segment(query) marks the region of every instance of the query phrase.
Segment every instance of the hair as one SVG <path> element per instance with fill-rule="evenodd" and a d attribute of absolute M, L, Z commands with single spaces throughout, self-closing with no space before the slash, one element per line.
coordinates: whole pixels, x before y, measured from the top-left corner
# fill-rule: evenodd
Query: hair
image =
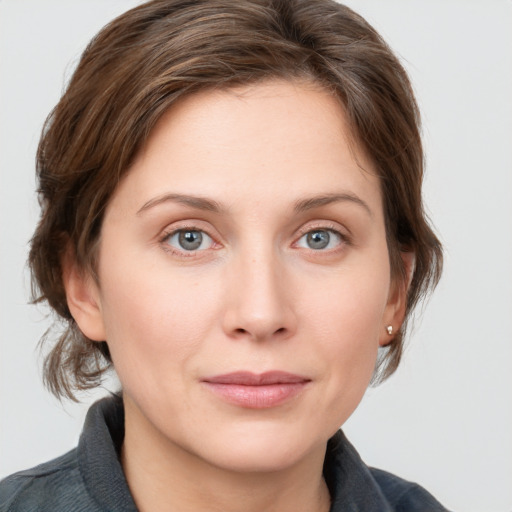
<path fill-rule="evenodd" d="M 406 319 L 387 347 L 375 373 L 379 382 L 393 373 L 400 362 L 408 320 L 416 304 L 438 283 L 442 267 L 442 249 L 423 210 L 421 190 L 424 168 L 419 112 L 407 74 L 387 44 L 364 19 L 345 6 L 330 0 L 156 0 L 138 6 L 112 21 L 95 36 L 85 50 L 63 96 L 46 120 L 37 153 L 37 165 L 41 218 L 31 242 L 29 264 L 31 269 L 34 302 L 46 301 L 64 324 L 64 329 L 45 357 L 43 380 L 55 396 L 75 399 L 75 391 L 96 387 L 112 364 L 107 343 L 90 340 L 81 333 L 68 308 L 63 280 L 63 257 L 71 250 L 79 268 L 96 277 L 97 250 L 105 208 L 158 119 L 181 98 L 203 90 L 253 84 L 269 79 L 304 80 L 319 84 L 341 100 L 353 137 L 374 163 L 380 178 L 392 279 L 406 279 L 400 251 L 413 251 L 416 261 L 407 294 Z M 51 340 L 52 329 L 42 339 Z"/>

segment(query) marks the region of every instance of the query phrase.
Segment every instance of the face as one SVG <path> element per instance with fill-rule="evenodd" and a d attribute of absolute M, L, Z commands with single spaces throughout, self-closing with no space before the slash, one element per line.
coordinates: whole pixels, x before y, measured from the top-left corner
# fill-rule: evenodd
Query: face
<path fill-rule="evenodd" d="M 239 471 L 274 470 L 292 465 L 315 451 L 324 451 L 327 439 L 343 424 L 361 400 L 372 374 L 379 345 L 389 341 L 385 326 L 395 323 L 402 307 L 391 282 L 380 187 L 371 164 L 351 141 L 341 105 L 326 92 L 310 85 L 276 81 L 228 91 L 204 92 L 185 99 L 162 117 L 108 205 L 102 229 L 98 266 L 99 286 L 88 284 L 88 292 L 70 306 L 83 332 L 93 339 L 107 340 L 124 395 L 127 426 L 206 463 Z"/>

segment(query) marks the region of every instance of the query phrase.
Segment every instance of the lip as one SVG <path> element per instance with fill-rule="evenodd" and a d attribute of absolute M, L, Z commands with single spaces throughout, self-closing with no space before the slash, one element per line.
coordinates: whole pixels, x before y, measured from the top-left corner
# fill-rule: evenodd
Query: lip
<path fill-rule="evenodd" d="M 243 408 L 262 409 L 276 407 L 290 400 L 302 392 L 311 381 L 309 378 L 283 371 L 271 371 L 259 374 L 246 371 L 239 371 L 205 378 L 201 381 L 211 392 L 228 402 Z"/>

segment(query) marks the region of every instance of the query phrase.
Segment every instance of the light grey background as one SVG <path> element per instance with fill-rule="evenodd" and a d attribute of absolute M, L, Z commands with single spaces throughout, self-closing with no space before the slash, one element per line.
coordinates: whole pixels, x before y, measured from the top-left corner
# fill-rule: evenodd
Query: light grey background
<path fill-rule="evenodd" d="M 512 67 L 512 1 L 506 0 L 348 0 L 348 4 L 369 19 L 402 58 L 411 75 L 423 113 L 428 172 L 425 191 L 428 208 L 446 247 L 445 275 L 415 331 L 401 368 L 388 382 L 370 391 L 344 429 L 367 463 L 421 483 L 450 508 L 466 512 L 512 511 Z M 34 154 L 42 123 L 57 100 L 86 42 L 111 18 L 139 2 L 131 0 L 0 0 L 0 477 L 56 456 L 75 446 L 87 405 L 104 391 L 85 396 L 83 405 L 60 404 L 41 388 L 37 342 L 49 323 L 44 310 L 27 305 L 29 288 L 25 264 L 28 242 L 39 213 L 34 192 Z"/>

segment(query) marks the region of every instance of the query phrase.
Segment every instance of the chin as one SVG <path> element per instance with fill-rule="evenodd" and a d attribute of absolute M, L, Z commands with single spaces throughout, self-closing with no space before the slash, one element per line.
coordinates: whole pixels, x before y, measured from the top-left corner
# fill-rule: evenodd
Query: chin
<path fill-rule="evenodd" d="M 264 427 L 245 429 L 237 434 L 225 432 L 222 437 L 217 436 L 208 443 L 214 450 L 207 450 L 209 454 L 203 453 L 205 458 L 210 459 L 210 463 L 225 470 L 242 473 L 264 473 L 282 471 L 295 465 L 301 460 L 306 458 L 313 453 L 318 453 L 324 456 L 327 439 L 314 443 L 311 438 L 301 429 L 291 432 L 283 426 L 272 428 Z"/>
<path fill-rule="evenodd" d="M 215 466 L 230 472 L 241 473 L 268 473 L 284 471 L 289 468 L 296 465 L 300 458 L 295 450 L 283 450 L 274 445 L 270 448 L 253 450 L 242 447 L 238 450 L 231 450 L 218 455 L 212 462 Z"/>

